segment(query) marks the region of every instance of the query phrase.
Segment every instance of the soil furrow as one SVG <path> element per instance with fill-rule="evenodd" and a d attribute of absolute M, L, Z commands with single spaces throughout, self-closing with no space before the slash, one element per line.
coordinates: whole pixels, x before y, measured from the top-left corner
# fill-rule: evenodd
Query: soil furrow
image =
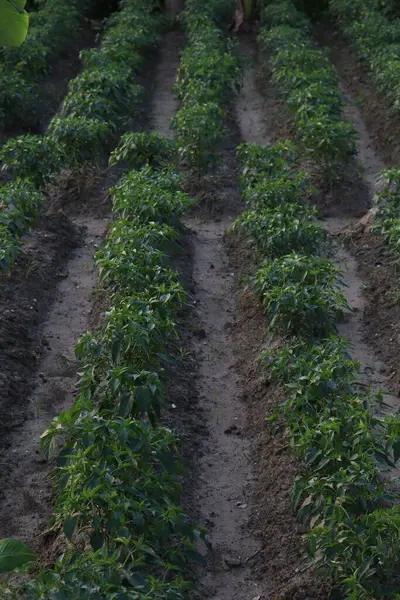
<path fill-rule="evenodd" d="M 2 474 L 2 496 L 0 500 L 0 527 L 1 537 L 13 537 L 26 540 L 39 551 L 51 508 L 51 486 L 48 463 L 41 458 L 39 451 L 40 436 L 53 417 L 72 404 L 76 382 L 77 367 L 74 355 L 74 347 L 79 337 L 88 327 L 91 310 L 91 295 L 97 284 L 97 274 L 93 259 L 95 251 L 100 245 L 107 226 L 107 219 L 88 217 L 79 221 L 79 227 L 86 227 L 82 246 L 73 252 L 69 260 L 59 273 L 62 280 L 52 296 L 52 304 L 41 332 L 41 354 L 36 375 L 32 373 L 28 402 L 30 407 L 24 423 L 2 439 L 2 460 L 6 466 Z"/>
<path fill-rule="evenodd" d="M 209 536 L 213 546 L 213 565 L 201 580 L 208 596 L 220 600 L 241 597 L 250 599 L 260 594 L 259 586 L 253 580 L 248 560 L 260 549 L 261 543 L 251 535 L 248 525 L 252 487 L 252 461 L 251 444 L 246 435 L 246 411 L 242 401 L 243 389 L 240 376 L 236 367 L 233 332 L 236 293 L 234 274 L 224 247 L 224 232 L 231 227 L 231 220 L 222 215 L 217 222 L 207 219 L 202 221 L 188 220 L 186 225 L 195 233 L 194 244 L 194 271 L 193 276 L 196 288 L 196 313 L 202 328 L 202 334 L 194 349 L 198 366 L 198 388 L 199 400 L 208 428 L 206 452 L 198 459 L 201 487 L 197 494 L 198 510 L 202 522 L 211 526 Z"/>
<path fill-rule="evenodd" d="M 158 63 L 156 70 L 153 91 L 152 89 L 151 123 L 152 129 L 167 137 L 172 138 L 173 134 L 170 125 L 171 119 L 175 115 L 177 108 L 177 101 L 172 89 L 175 83 L 176 75 L 180 60 L 180 51 L 183 45 L 183 34 L 178 31 L 171 31 L 165 35 L 159 51 L 161 59 Z"/>

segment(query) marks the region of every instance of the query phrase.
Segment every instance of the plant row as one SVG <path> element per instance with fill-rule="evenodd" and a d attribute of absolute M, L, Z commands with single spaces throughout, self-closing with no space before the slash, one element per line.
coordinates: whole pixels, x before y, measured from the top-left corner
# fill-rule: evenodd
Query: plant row
<path fill-rule="evenodd" d="M 183 471 L 176 438 L 170 430 L 159 423 L 160 410 L 167 397 L 164 381 L 165 364 L 171 362 L 166 345 L 179 343 L 175 323 L 177 312 L 185 301 L 185 294 L 177 274 L 171 267 L 171 252 L 176 248 L 180 217 L 192 204 L 191 198 L 181 190 L 182 177 L 170 167 L 153 168 L 150 164 L 159 164 L 158 149 L 134 152 L 131 145 L 130 157 L 127 162 L 142 167 L 128 172 L 112 190 L 114 220 L 105 243 L 96 258 L 101 280 L 109 292 L 110 304 L 101 331 L 85 334 L 76 347 L 76 355 L 81 364 L 78 394 L 71 409 L 60 414 L 42 436 L 42 446 L 47 455 L 59 454 L 54 478 L 56 495 L 53 530 L 64 531 L 66 548 L 54 567 L 43 571 L 31 582 L 4 586 L 10 598 L 25 598 L 31 600 L 54 598 L 64 599 L 173 600 L 185 599 L 189 585 L 182 573 L 188 561 L 198 560 L 195 544 L 203 535 L 189 521 L 179 504 L 180 488 L 175 477 Z M 142 148 L 144 135 L 140 133 L 137 144 Z"/>
<path fill-rule="evenodd" d="M 184 16 L 184 23 L 187 35 L 187 43 L 181 60 L 174 92 L 182 105 L 171 122 L 176 134 L 178 155 L 182 163 L 191 169 L 202 170 L 209 165 L 215 165 L 218 160 L 219 144 L 223 136 L 224 120 L 224 106 L 229 100 L 233 90 L 240 88 L 241 72 L 237 57 L 233 53 L 232 45 L 226 39 L 221 28 L 225 18 L 232 17 L 234 10 L 234 2 L 228 0 L 221 2 L 214 0 L 205 4 L 200 0 L 187 0 Z"/>
<path fill-rule="evenodd" d="M 302 464 L 301 472 L 295 481 L 293 499 L 300 518 L 309 524 L 308 547 L 312 562 L 331 578 L 339 596 L 355 600 L 398 596 L 393 581 L 400 558 L 400 507 L 394 507 L 388 489 L 378 474 L 383 464 L 392 467 L 400 456 L 400 422 L 398 417 L 377 418 L 370 413 L 369 404 L 381 401 L 381 395 L 367 392 L 357 384 L 361 366 L 350 357 L 349 343 L 337 335 L 335 322 L 348 308 L 343 294 L 339 271 L 328 257 L 326 235 L 314 209 L 309 203 L 311 189 L 304 173 L 298 171 L 298 156 L 293 143 L 286 141 L 267 148 L 251 144 L 241 145 L 238 152 L 243 168 L 242 183 L 247 209 L 235 223 L 235 228 L 245 235 L 254 249 L 257 267 L 254 284 L 267 316 L 269 329 L 279 341 L 277 349 L 262 352 L 262 360 L 271 377 L 284 386 L 285 399 L 270 417 L 270 422 L 286 429 L 290 447 Z"/>
<path fill-rule="evenodd" d="M 379 92 L 389 100 L 395 111 L 399 111 L 400 105 L 400 23 L 398 19 L 389 20 L 380 12 L 381 4 L 378 0 L 371 0 L 366 3 L 359 0 L 355 2 L 347 0 L 329 0 L 329 11 L 339 20 L 344 35 L 348 38 L 362 62 L 369 69 L 373 80 Z"/>
<path fill-rule="evenodd" d="M 39 110 L 40 103 L 37 86 L 39 76 L 49 71 L 51 67 L 52 59 L 69 47 L 79 28 L 83 13 L 87 10 L 90 0 L 48 0 L 43 8 L 38 13 L 31 13 L 31 22 L 27 38 L 20 48 L 14 49 L 2 49 L 0 56 L 0 129 L 10 129 L 16 125 L 35 125 L 40 117 Z"/>
<path fill-rule="evenodd" d="M 265 7 L 262 17 L 263 24 L 259 36 L 261 47 L 268 52 L 268 68 L 272 73 L 273 80 L 277 85 L 286 102 L 289 112 L 295 123 L 297 137 L 305 154 L 310 157 L 318 167 L 322 176 L 329 183 L 340 177 L 343 168 L 356 150 L 355 141 L 356 135 L 352 125 L 342 120 L 342 100 L 338 85 L 338 75 L 324 53 L 314 48 L 310 35 L 310 22 L 303 13 L 297 10 L 292 0 L 282 2 L 275 2 Z"/>
<path fill-rule="evenodd" d="M 62 106 L 61 113 L 51 120 L 46 136 L 28 135 L 13 138 L 0 149 L 0 158 L 4 169 L 9 170 L 14 181 L 0 188 L 0 266 L 4 271 L 9 268 L 20 249 L 19 237 L 28 229 L 45 201 L 44 188 L 64 168 L 78 169 L 88 163 L 96 164 L 118 134 L 138 110 L 143 96 L 143 87 L 137 84 L 137 74 L 143 62 L 143 51 L 157 41 L 160 29 L 160 17 L 153 11 L 159 1 L 137 0 L 122 0 L 120 11 L 109 18 L 101 47 L 83 51 L 81 55 L 85 69 L 69 84 L 69 91 Z"/>

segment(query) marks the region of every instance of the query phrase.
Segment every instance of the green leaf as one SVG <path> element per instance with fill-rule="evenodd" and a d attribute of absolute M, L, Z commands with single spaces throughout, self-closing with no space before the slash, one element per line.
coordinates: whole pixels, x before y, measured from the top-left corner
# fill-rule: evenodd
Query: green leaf
<path fill-rule="evenodd" d="M 393 452 L 394 462 L 396 463 L 400 457 L 400 441 L 396 441 L 393 445 Z"/>
<path fill-rule="evenodd" d="M 121 395 L 120 400 L 118 412 L 118 416 L 125 418 L 129 415 L 132 409 L 133 402 L 131 394 L 129 392 L 125 392 Z"/>
<path fill-rule="evenodd" d="M 29 21 L 29 14 L 24 10 L 25 0 L 0 0 L 0 46 L 18 47 L 22 44 L 26 37 L 28 31 Z"/>
<path fill-rule="evenodd" d="M 151 393 L 148 387 L 143 386 L 139 386 L 135 389 L 134 396 L 135 402 L 137 407 L 137 411 L 142 414 L 147 412 L 151 403 L 152 399 Z"/>
<path fill-rule="evenodd" d="M 103 546 L 104 542 L 104 536 L 101 532 L 97 531 L 94 531 L 91 536 L 90 539 L 90 543 L 92 547 L 95 551 L 100 549 Z"/>
<path fill-rule="evenodd" d="M 64 525 L 63 529 L 64 533 L 68 539 L 71 539 L 74 533 L 76 526 L 78 518 L 77 516 L 76 516 L 68 518 L 64 523 Z"/>
<path fill-rule="evenodd" d="M 18 540 L 10 539 L 4 539 L 0 541 L 0 573 L 9 572 L 13 570 L 37 559 L 37 555 L 27 546 Z"/>

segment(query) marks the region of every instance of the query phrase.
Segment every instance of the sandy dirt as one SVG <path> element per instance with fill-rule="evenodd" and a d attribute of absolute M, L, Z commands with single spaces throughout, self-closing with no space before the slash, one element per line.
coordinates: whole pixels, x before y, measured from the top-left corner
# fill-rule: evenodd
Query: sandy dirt
<path fill-rule="evenodd" d="M 53 417 L 72 404 L 76 385 L 77 367 L 74 356 L 74 347 L 81 334 L 87 329 L 91 306 L 91 295 L 97 284 L 97 275 L 93 258 L 95 252 L 101 243 L 107 226 L 107 220 L 88 217 L 79 221 L 79 227 L 85 227 L 81 246 L 72 253 L 71 257 L 58 274 L 61 280 L 51 299 L 48 316 L 41 330 L 41 349 L 36 374 L 32 374 L 27 410 L 24 423 L 2 438 L 2 459 L 7 468 L 2 470 L 2 496 L 0 500 L 0 537 L 15 537 L 26 540 L 39 551 L 42 543 L 42 535 L 46 531 L 51 509 L 51 482 L 49 478 L 49 464 L 40 456 L 40 437 Z"/>

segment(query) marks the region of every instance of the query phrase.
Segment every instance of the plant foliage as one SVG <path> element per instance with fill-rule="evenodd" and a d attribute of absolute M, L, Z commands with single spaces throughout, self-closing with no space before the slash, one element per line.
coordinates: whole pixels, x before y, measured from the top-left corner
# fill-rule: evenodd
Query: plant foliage
<path fill-rule="evenodd" d="M 381 418 L 371 415 L 370 402 L 381 402 L 382 394 L 369 392 L 357 384 L 361 366 L 351 358 L 349 343 L 336 335 L 336 316 L 348 308 L 340 286 L 340 275 L 331 261 L 322 255 L 325 247 L 321 230 L 315 220 L 315 211 L 304 203 L 310 191 L 302 173 L 296 173 L 296 152 L 289 142 L 281 142 L 269 148 L 249 144 L 241 145 L 237 151 L 242 164 L 241 184 L 248 209 L 236 222 L 235 228 L 249 236 L 257 251 L 256 259 L 261 265 L 255 276 L 255 286 L 267 313 L 270 331 L 284 337 L 281 343 L 262 353 L 262 361 L 270 377 L 284 385 L 284 401 L 269 418 L 270 423 L 280 425 L 284 416 L 290 447 L 303 466 L 293 488 L 293 503 L 300 519 L 311 528 L 307 535 L 309 555 L 315 566 L 331 578 L 335 586 L 334 596 L 362 600 L 396 596 L 395 575 L 399 559 L 400 535 L 399 511 L 389 490 L 379 475 L 382 465 L 392 467 L 400 457 L 400 421 L 397 414 Z M 395 169 L 384 172 L 387 184 L 379 196 L 381 211 L 375 225 L 397 246 L 400 238 L 396 232 L 399 196 L 399 171 Z"/>
<path fill-rule="evenodd" d="M 268 67 L 272 72 L 273 79 L 286 101 L 289 113 L 294 120 L 297 136 L 305 153 L 311 157 L 322 178 L 329 184 L 342 175 L 342 170 L 356 150 L 355 141 L 356 135 L 352 126 L 341 119 L 342 101 L 338 86 L 338 77 L 335 70 L 322 51 L 315 49 L 309 35 L 310 23 L 305 15 L 297 9 L 291 0 L 275 2 L 266 6 L 263 12 L 263 24 L 259 36 L 260 45 L 270 53 Z"/>

